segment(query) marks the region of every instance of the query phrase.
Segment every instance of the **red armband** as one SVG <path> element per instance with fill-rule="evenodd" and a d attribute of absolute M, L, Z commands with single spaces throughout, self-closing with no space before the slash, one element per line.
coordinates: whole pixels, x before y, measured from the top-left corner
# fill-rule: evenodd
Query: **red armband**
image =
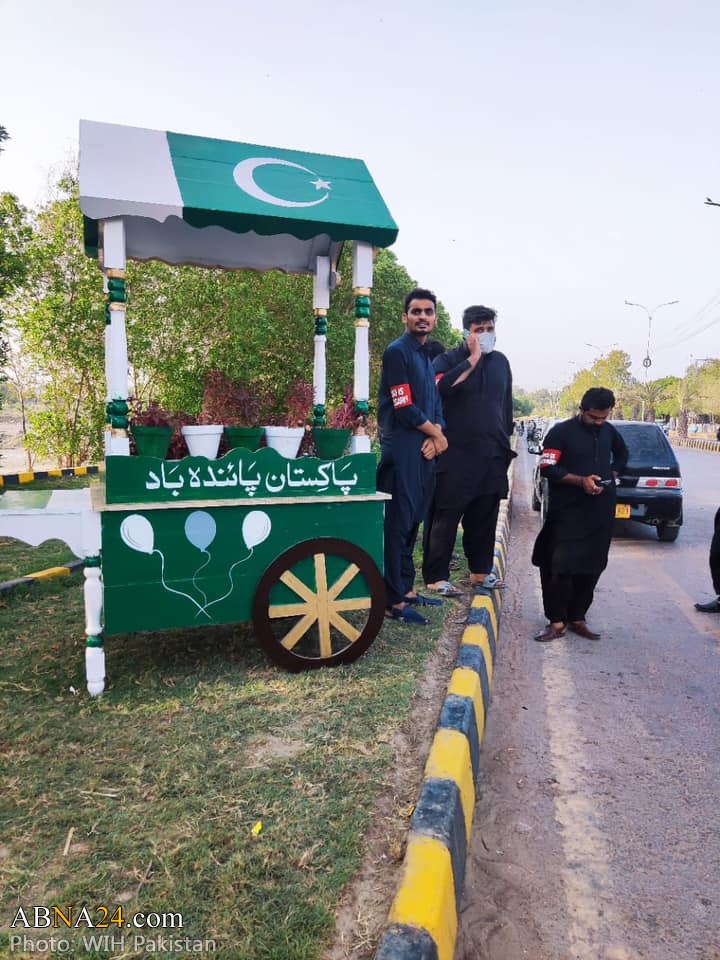
<path fill-rule="evenodd" d="M 409 384 L 405 383 L 389 387 L 394 408 L 396 409 L 411 405 L 413 403 L 412 392 Z"/>
<path fill-rule="evenodd" d="M 545 448 L 542 453 L 540 461 L 540 468 L 557 465 L 561 459 L 562 453 L 560 450 L 555 449 Z"/>

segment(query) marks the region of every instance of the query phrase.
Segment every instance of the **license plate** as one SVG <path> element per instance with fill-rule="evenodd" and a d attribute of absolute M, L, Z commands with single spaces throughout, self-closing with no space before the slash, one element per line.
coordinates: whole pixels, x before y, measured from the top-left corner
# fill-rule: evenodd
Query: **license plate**
<path fill-rule="evenodd" d="M 631 512 L 629 504 L 616 504 L 615 513 L 615 519 L 623 519 L 630 518 Z"/>

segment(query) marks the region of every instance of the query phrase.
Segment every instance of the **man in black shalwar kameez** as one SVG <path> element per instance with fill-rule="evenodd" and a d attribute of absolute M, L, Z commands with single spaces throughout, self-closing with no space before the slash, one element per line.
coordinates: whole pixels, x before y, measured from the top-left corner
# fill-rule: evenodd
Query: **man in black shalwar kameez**
<path fill-rule="evenodd" d="M 553 426 L 544 439 L 540 467 L 542 476 L 548 480 L 549 505 L 545 522 L 535 542 L 531 562 L 540 568 L 544 611 L 549 623 L 534 639 L 545 643 L 564 635 L 566 627 L 578 635 L 591 639 L 599 639 L 600 635 L 590 630 L 586 622 L 586 614 L 593 600 L 594 589 L 607 563 L 615 513 L 616 494 L 615 481 L 627 463 L 628 450 L 621 436 L 607 420 L 615 403 L 612 391 L 600 387 L 587 390 L 581 401 L 579 415 Z"/>
<path fill-rule="evenodd" d="M 508 467 L 515 454 L 508 441 L 513 431 L 512 377 L 508 358 L 494 349 L 496 310 L 480 305 L 466 308 L 463 315 L 463 325 L 467 333 L 464 343 L 434 358 L 434 366 L 445 418 L 448 449 L 438 458 L 436 488 L 430 513 L 425 523 L 423 543 L 423 577 L 428 589 L 446 596 L 459 596 L 462 592 L 449 583 L 449 571 L 459 523 L 463 526 L 463 545 L 473 585 L 502 586 L 492 575 L 496 527 L 500 500 L 508 495 Z"/>

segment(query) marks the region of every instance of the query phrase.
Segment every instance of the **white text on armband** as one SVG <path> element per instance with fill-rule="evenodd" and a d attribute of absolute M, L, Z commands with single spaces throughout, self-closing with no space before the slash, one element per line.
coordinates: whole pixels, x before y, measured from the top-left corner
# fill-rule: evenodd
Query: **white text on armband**
<path fill-rule="evenodd" d="M 411 387 L 408 383 L 390 386 L 390 392 L 394 408 L 396 409 L 411 405 L 413 403 Z"/>
<path fill-rule="evenodd" d="M 559 463 L 562 455 L 561 450 L 545 448 L 541 456 L 540 463 L 540 468 L 553 466 Z"/>

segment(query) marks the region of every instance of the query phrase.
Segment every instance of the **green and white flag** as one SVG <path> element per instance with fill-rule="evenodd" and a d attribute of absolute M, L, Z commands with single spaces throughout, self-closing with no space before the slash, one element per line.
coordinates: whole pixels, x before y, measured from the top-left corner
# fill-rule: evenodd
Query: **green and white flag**
<path fill-rule="evenodd" d="M 357 239 L 383 248 L 394 243 L 398 230 L 366 167 L 361 160 L 88 121 L 80 121 L 80 206 L 87 220 L 98 221 L 112 217 L 126 218 L 129 255 L 147 259 L 150 234 L 155 244 L 171 246 L 149 255 L 172 262 L 210 262 L 194 248 L 207 243 L 208 235 L 191 238 L 172 226 L 166 231 L 148 227 L 143 232 L 133 220 L 166 224 L 175 217 L 192 228 L 209 228 L 266 238 L 283 236 L 306 242 L 321 237 L 333 244 Z M 282 259 L 293 245 L 265 245 L 264 259 L 271 260 L 274 249 Z M 237 249 L 222 266 L 240 266 Z M 324 252 L 314 243 L 314 256 Z"/>

